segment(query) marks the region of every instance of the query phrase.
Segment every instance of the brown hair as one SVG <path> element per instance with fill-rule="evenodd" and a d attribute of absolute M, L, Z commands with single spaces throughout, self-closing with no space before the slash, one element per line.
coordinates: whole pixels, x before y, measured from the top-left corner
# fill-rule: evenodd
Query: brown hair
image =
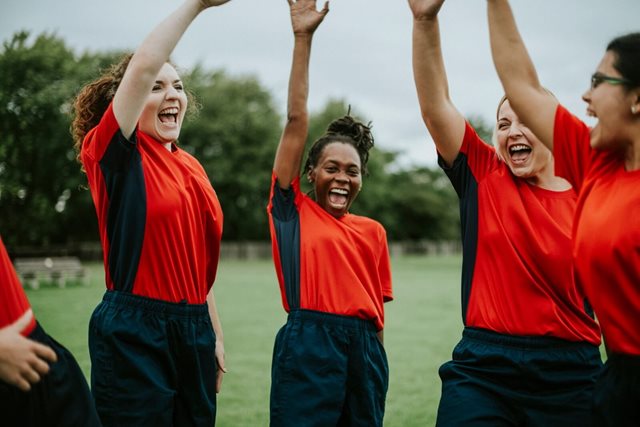
<path fill-rule="evenodd" d="M 84 86 L 77 95 L 73 105 L 74 117 L 71 127 L 71 131 L 74 141 L 74 148 L 76 151 L 76 157 L 79 161 L 79 155 L 83 140 L 87 133 L 99 123 L 110 102 L 111 102 L 120 83 L 133 54 L 126 54 L 118 63 L 114 64 L 110 67 L 97 79 Z"/>
<path fill-rule="evenodd" d="M 74 118 L 71 125 L 71 131 L 74 141 L 74 148 L 76 152 L 76 159 L 80 162 L 80 152 L 84 138 L 88 132 L 98 124 L 113 98 L 120 84 L 133 55 L 134 54 L 130 53 L 124 55 L 121 60 L 108 68 L 100 77 L 84 86 L 80 91 L 76 97 L 73 106 Z M 191 92 L 185 90 L 187 97 L 187 116 L 196 115 L 199 106 L 195 98 Z M 168 63 L 175 67 L 170 61 Z"/>

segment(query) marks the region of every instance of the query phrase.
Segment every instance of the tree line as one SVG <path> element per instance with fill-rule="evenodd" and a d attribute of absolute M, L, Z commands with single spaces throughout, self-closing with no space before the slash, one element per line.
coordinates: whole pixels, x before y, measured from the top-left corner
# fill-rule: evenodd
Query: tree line
<path fill-rule="evenodd" d="M 99 240 L 96 216 L 84 175 L 76 161 L 70 129 L 73 99 L 82 86 L 95 78 L 125 53 L 114 51 L 76 54 L 60 37 L 44 33 L 33 37 L 25 31 L 16 33 L 4 43 L 0 55 L 0 203 L 0 230 L 6 246 L 57 246 Z M 273 159 L 284 121 L 273 96 L 255 76 L 233 76 L 222 70 L 209 70 L 197 66 L 181 74 L 185 85 L 194 94 L 201 107 L 197 118 L 184 122 L 179 145 L 199 159 L 211 180 L 224 210 L 224 240 L 235 241 L 268 240 L 268 227 L 266 210 Z M 365 189 L 354 204 L 352 212 L 375 218 L 385 226 L 390 240 L 449 240 L 459 238 L 458 198 L 440 168 L 420 166 L 398 167 L 396 152 L 374 148 L 369 165 L 370 176 L 364 179 Z M 345 100 L 329 100 L 321 110 L 311 114 L 309 140 L 316 140 L 332 119 L 345 114 L 348 107 Z M 480 119 L 474 119 L 473 125 L 485 139 L 489 138 L 490 130 Z M 358 107 L 353 105 L 352 114 L 357 117 Z"/>

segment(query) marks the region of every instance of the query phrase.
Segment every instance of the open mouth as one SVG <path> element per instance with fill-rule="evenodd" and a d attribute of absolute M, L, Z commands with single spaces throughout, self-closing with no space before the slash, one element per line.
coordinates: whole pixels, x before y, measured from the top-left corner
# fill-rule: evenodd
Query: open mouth
<path fill-rule="evenodd" d="M 514 164 L 518 164 L 523 163 L 527 160 L 531 153 L 533 149 L 529 146 L 524 144 L 516 144 L 508 148 L 509 155 L 511 160 Z"/>
<path fill-rule="evenodd" d="M 176 124 L 177 122 L 179 110 L 177 107 L 169 107 L 169 108 L 162 109 L 158 115 L 160 122 L 167 124 Z"/>
<path fill-rule="evenodd" d="M 330 204 L 336 208 L 343 208 L 347 205 L 349 193 L 348 190 L 340 188 L 334 188 L 330 189 L 328 195 Z"/>

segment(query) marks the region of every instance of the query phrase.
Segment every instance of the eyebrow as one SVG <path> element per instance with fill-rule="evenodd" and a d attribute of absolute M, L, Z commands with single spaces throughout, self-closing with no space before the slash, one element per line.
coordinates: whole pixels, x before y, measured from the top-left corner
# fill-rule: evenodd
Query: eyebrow
<path fill-rule="evenodd" d="M 174 84 L 176 83 L 180 83 L 182 82 L 181 79 L 177 79 L 170 83 Z M 155 83 L 158 84 L 162 84 L 165 82 L 161 80 L 156 80 Z"/>

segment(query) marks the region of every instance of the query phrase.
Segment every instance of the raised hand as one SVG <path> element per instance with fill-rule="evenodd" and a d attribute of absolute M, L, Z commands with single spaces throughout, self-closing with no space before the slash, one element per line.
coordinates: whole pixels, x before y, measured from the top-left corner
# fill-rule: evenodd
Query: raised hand
<path fill-rule="evenodd" d="M 432 19 L 436 17 L 444 2 L 444 0 L 408 0 L 410 8 L 416 20 L 427 19 Z"/>
<path fill-rule="evenodd" d="M 292 27 L 294 34 L 312 34 L 317 28 L 323 20 L 329 10 L 329 2 L 326 1 L 323 8 L 319 11 L 316 10 L 316 0 L 287 0 L 289 4 L 290 8 Z"/>

